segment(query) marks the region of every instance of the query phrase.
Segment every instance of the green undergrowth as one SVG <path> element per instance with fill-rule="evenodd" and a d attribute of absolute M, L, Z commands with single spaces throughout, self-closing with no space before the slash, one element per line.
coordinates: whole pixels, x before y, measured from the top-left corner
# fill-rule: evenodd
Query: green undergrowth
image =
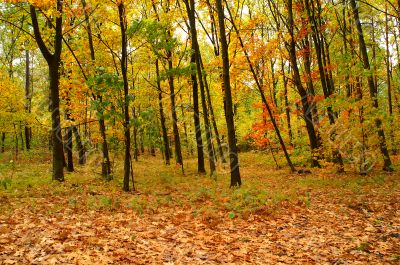
<path fill-rule="evenodd" d="M 163 164 L 160 157 L 140 156 L 139 161 L 133 163 L 136 192 L 122 193 L 122 164 L 116 163 L 111 181 L 105 181 L 100 174 L 99 165 L 91 163 L 84 166 L 77 165 L 74 173 L 65 173 L 65 182 L 61 183 L 51 180 L 51 165 L 43 159 L 35 160 L 35 154 L 30 153 L 17 161 L 6 161 L 0 165 L 0 214 L 9 212 L 17 208 L 26 207 L 34 211 L 45 209 L 49 214 L 67 209 L 78 211 L 86 211 L 91 210 L 113 212 L 131 210 L 140 215 L 178 208 L 191 211 L 194 217 L 199 217 L 213 213 L 217 213 L 232 219 L 253 214 L 268 215 L 290 205 L 299 205 L 303 207 L 312 207 L 315 196 L 324 192 L 334 195 L 351 193 L 356 195 L 374 189 L 374 192 L 389 193 L 394 192 L 398 186 L 398 173 L 388 174 L 379 172 L 366 176 L 361 176 L 355 173 L 335 174 L 326 169 L 312 169 L 312 173 L 304 175 L 289 172 L 287 168 L 277 169 L 271 162 L 271 157 L 267 153 L 242 153 L 240 159 L 243 184 L 241 188 L 229 188 L 228 164 L 218 165 L 218 174 L 213 177 L 196 174 L 196 159 L 188 159 L 184 162 L 185 175 L 179 166 Z"/>

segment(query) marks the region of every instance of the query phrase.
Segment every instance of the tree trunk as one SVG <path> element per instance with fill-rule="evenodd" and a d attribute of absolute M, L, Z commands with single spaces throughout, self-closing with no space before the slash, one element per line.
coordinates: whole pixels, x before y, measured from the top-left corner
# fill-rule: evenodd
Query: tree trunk
<path fill-rule="evenodd" d="M 185 113 L 184 109 L 183 102 L 182 94 L 180 94 L 180 99 L 181 103 L 180 106 L 181 112 L 183 123 L 183 127 L 184 131 L 185 141 L 184 141 L 187 149 L 190 153 L 189 140 L 188 142 L 187 126 L 185 117 Z"/>
<path fill-rule="evenodd" d="M 130 134 L 129 124 L 130 120 L 129 116 L 129 92 L 127 72 L 127 37 L 126 33 L 127 25 L 125 7 L 122 1 L 118 4 L 119 23 L 121 35 L 121 72 L 123 79 L 124 103 L 124 121 L 123 125 L 124 129 L 125 151 L 124 158 L 124 167 L 123 190 L 128 192 L 130 189 L 129 183 L 130 179 L 131 167 L 130 144 L 131 143 Z M 135 189 L 133 182 L 133 190 Z"/>
<path fill-rule="evenodd" d="M 377 88 L 375 85 L 373 73 L 369 70 L 371 70 L 369 61 L 365 42 L 361 22 L 359 18 L 359 12 L 355 0 L 349 0 L 352 8 L 357 30 L 359 41 L 359 46 L 363 64 L 365 70 L 369 72 L 367 78 L 369 89 L 370 96 L 373 101 L 373 108 L 378 112 L 379 110 L 377 94 Z M 377 117 L 375 120 L 375 124 L 379 138 L 379 145 L 382 156 L 384 161 L 384 165 L 383 169 L 387 171 L 392 171 L 392 164 L 389 153 L 387 148 L 385 135 L 384 131 L 382 127 L 382 123 L 381 119 Z"/>
<path fill-rule="evenodd" d="M 134 152 L 134 158 L 137 163 L 139 155 L 138 141 L 137 137 L 138 133 L 138 129 L 136 123 L 133 126 L 133 130 Z M 135 120 L 136 118 L 136 109 L 134 106 L 132 109 L 132 115 Z"/>
<path fill-rule="evenodd" d="M 205 126 L 207 146 L 208 153 L 208 157 L 210 169 L 210 175 L 213 176 L 216 169 L 215 164 L 215 158 L 214 151 L 212 145 L 211 135 L 211 131 L 208 112 L 203 77 L 201 63 L 201 56 L 198 42 L 197 37 L 195 15 L 195 5 L 194 0 L 184 0 L 186 6 L 189 19 L 191 36 L 192 42 L 192 49 L 194 50 L 194 54 L 199 85 L 200 87 L 201 102 L 202 102 L 203 117 Z"/>
<path fill-rule="evenodd" d="M 228 46 L 226 37 L 223 5 L 221 0 L 216 0 L 216 5 L 218 16 L 221 48 L 223 67 L 223 80 L 224 84 L 225 104 L 225 116 L 227 125 L 228 135 L 229 155 L 230 159 L 231 179 L 230 187 L 241 187 L 241 181 L 239 166 L 239 161 L 238 152 L 236 144 L 236 137 L 234 121 L 233 112 L 233 108 L 231 90 L 230 82 L 229 61 Z"/>
<path fill-rule="evenodd" d="M 31 102 L 30 81 L 30 57 L 29 50 L 26 49 L 25 52 L 25 101 L 26 99 L 25 106 L 25 111 L 30 114 L 31 108 Z M 25 126 L 24 130 L 25 136 L 25 141 L 26 149 L 30 151 L 31 146 L 30 131 L 30 127 L 26 125 Z"/>
<path fill-rule="evenodd" d="M 78 162 L 80 165 L 84 165 L 86 162 L 85 148 L 82 142 L 81 137 L 79 133 L 78 128 L 74 125 L 73 124 L 72 128 L 75 138 L 78 150 L 79 159 Z"/>
<path fill-rule="evenodd" d="M 65 150 L 66 148 L 67 158 L 67 170 L 68 172 L 72 172 L 74 171 L 73 160 L 73 131 L 72 126 L 68 126 L 66 129 Z"/>
<path fill-rule="evenodd" d="M 2 140 L 1 149 L 1 153 L 4 153 L 5 151 L 5 145 L 6 133 L 4 132 L 2 132 Z"/>
<path fill-rule="evenodd" d="M 108 145 L 106 135 L 106 131 L 105 120 L 102 118 L 99 119 L 99 124 L 100 132 L 102 139 L 102 151 L 103 155 L 102 168 L 102 175 L 106 180 L 110 180 L 111 168 L 110 157 L 109 159 Z M 100 102 L 102 102 L 102 98 L 100 96 Z"/>
<path fill-rule="evenodd" d="M 387 2 L 385 5 L 385 12 L 386 10 L 385 19 L 385 33 L 386 55 L 386 76 L 387 86 L 388 108 L 389 112 L 390 118 L 389 116 L 391 126 L 390 127 L 390 136 L 392 144 L 392 153 L 395 154 L 397 153 L 397 149 L 395 145 L 394 137 L 393 122 L 393 113 L 392 94 L 391 73 L 390 64 L 391 60 L 390 56 L 389 43 L 389 20 L 387 12 Z"/>
<path fill-rule="evenodd" d="M 213 128 L 217 143 L 218 149 L 222 163 L 226 163 L 225 155 L 224 154 L 221 141 L 220 136 L 217 125 L 214 112 L 214 107 L 213 109 L 212 103 L 209 86 L 207 80 L 207 74 L 205 71 L 204 64 L 203 66 L 203 62 L 201 59 L 201 64 L 204 78 L 204 82 L 207 98 L 207 102 L 210 112 L 211 119 Z"/>
<path fill-rule="evenodd" d="M 268 113 L 272 123 L 275 131 L 277 135 L 281 146 L 284 152 L 285 158 L 292 172 L 294 172 L 295 168 L 293 164 L 287 151 L 286 146 L 280 133 L 280 131 L 274 116 L 273 115 L 272 111 L 267 101 L 262 87 L 261 84 L 249 55 L 245 47 L 243 40 L 240 35 L 240 33 L 238 29 L 233 21 L 233 17 L 231 12 L 228 7 L 227 9 L 228 13 L 230 16 L 232 25 L 238 37 L 240 45 L 244 53 L 251 72 L 261 97 L 262 102 Z"/>
<path fill-rule="evenodd" d="M 178 122 L 176 110 L 175 93 L 174 81 L 173 72 L 172 55 L 172 51 L 167 51 L 168 65 L 168 69 L 170 72 L 168 75 L 168 82 L 170 90 L 171 110 L 173 129 L 174 138 L 175 152 L 175 157 L 176 163 L 182 165 L 183 168 L 183 160 L 181 151 L 180 134 L 179 136 Z"/>
<path fill-rule="evenodd" d="M 103 155 L 102 168 L 102 175 L 105 179 L 110 180 L 111 169 L 111 165 L 109 155 L 107 139 L 105 121 L 102 115 L 99 119 L 99 126 L 100 132 L 102 139 L 102 151 Z M 95 52 L 93 42 L 93 38 L 91 28 L 89 15 L 86 8 L 86 2 L 85 0 L 81 0 L 85 16 L 85 20 L 88 37 L 89 46 L 92 63 L 96 62 L 95 61 Z M 93 95 L 93 99 L 98 99 L 101 104 L 102 100 L 102 96 L 100 95 Z M 88 133 L 90 139 L 90 132 L 89 134 Z M 86 134 L 86 129 L 85 132 Z"/>
<path fill-rule="evenodd" d="M 54 52 L 53 54 L 51 54 L 42 38 L 36 14 L 36 8 L 32 5 L 30 5 L 30 13 L 35 39 L 42 54 L 46 60 L 49 68 L 50 90 L 50 104 L 49 108 L 51 112 L 52 128 L 52 145 L 53 167 L 53 180 L 64 181 L 63 165 L 64 157 L 61 130 L 59 103 L 59 69 L 61 60 L 62 44 L 62 0 L 57 0 L 57 11 L 61 14 L 55 18 Z"/>
<path fill-rule="evenodd" d="M 309 0 L 305 0 L 305 5 L 310 22 L 311 20 L 312 33 L 311 35 L 313 40 L 317 57 L 317 60 L 321 83 L 325 99 L 327 99 L 332 96 L 335 90 L 333 81 L 326 69 L 328 69 L 326 62 L 329 63 L 329 59 L 323 61 L 323 58 L 328 58 L 329 51 L 327 46 L 325 50 L 323 49 L 324 37 L 320 31 L 319 25 L 322 24 L 320 20 L 321 15 L 318 11 L 317 17 L 315 17 L 315 13 L 314 6 L 310 7 Z M 333 147 L 333 161 L 338 165 L 337 172 L 344 172 L 344 165 L 342 157 L 339 151 L 336 147 Z M 333 111 L 331 106 L 327 106 L 327 114 L 331 125 L 335 125 L 336 116 Z M 335 130 L 331 130 L 330 137 L 333 142 L 335 141 L 336 134 Z"/>
<path fill-rule="evenodd" d="M 303 117 L 305 121 L 310 144 L 312 153 L 311 155 L 312 167 L 321 167 L 318 161 L 316 152 L 321 145 L 318 139 L 316 131 L 313 123 L 312 112 L 312 107 L 309 102 L 308 96 L 309 96 L 307 92 L 304 88 L 301 82 L 300 72 L 297 64 L 296 47 L 294 31 L 294 25 L 292 5 L 292 0 L 287 0 L 288 16 L 288 30 L 291 37 L 289 41 L 289 48 L 288 46 L 289 53 L 289 57 L 292 68 L 293 78 L 293 84 L 297 87 L 299 94 L 301 98 Z"/>
<path fill-rule="evenodd" d="M 161 85 L 160 78 L 159 66 L 159 62 L 157 58 L 155 63 L 156 67 L 157 85 L 158 92 L 158 96 L 159 102 L 158 101 L 159 106 L 160 118 L 162 133 L 163 142 L 164 146 L 165 162 L 168 166 L 170 163 L 170 152 L 168 140 L 168 135 L 166 126 L 166 122 L 164 112 L 163 101 Z"/>
<path fill-rule="evenodd" d="M 192 86 L 193 98 L 193 116 L 194 120 L 195 132 L 197 151 L 197 158 L 198 174 L 202 174 L 206 172 L 205 168 L 204 159 L 203 143 L 202 136 L 200 118 L 199 108 L 198 91 L 198 85 L 196 76 L 193 72 L 191 75 Z M 192 54 L 191 57 L 191 63 L 194 64 L 196 62 L 194 54 Z"/>
<path fill-rule="evenodd" d="M 284 64 L 283 58 L 281 58 L 281 68 L 283 77 L 284 93 L 284 99 L 285 109 L 286 119 L 288 130 L 290 145 L 294 146 L 293 145 L 293 134 L 291 126 L 291 123 L 290 110 L 288 98 L 288 79 L 285 73 Z"/>

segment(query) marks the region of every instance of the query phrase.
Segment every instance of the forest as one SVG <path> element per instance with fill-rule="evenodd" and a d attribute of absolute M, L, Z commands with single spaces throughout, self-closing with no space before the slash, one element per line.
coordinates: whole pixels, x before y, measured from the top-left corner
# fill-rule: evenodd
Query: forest
<path fill-rule="evenodd" d="M 386 0 L 24 0 L 4 0 L 0 5 L 0 264 L 378 264 L 398 264 L 400 260 L 400 133 L 397 127 L 400 120 L 400 0 Z"/>

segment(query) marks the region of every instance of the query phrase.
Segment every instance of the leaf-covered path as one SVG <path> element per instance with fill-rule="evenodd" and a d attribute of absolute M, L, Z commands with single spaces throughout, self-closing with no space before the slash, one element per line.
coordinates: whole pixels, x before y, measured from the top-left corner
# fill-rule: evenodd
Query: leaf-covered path
<path fill-rule="evenodd" d="M 0 264 L 280 264 L 397 264 L 400 259 L 400 206 L 397 174 L 368 176 L 342 175 L 334 178 L 325 172 L 316 171 L 309 175 L 290 175 L 281 170 L 276 171 L 266 165 L 262 172 L 259 165 L 243 166 L 244 177 L 249 185 L 238 191 L 230 191 L 222 188 L 226 181 L 221 181 L 221 186 L 215 185 L 204 176 L 199 178 L 189 175 L 179 181 L 164 180 L 152 194 L 143 186 L 141 193 L 133 195 L 122 193 L 118 190 L 110 191 L 101 186 L 103 182 L 89 177 L 85 180 L 67 182 L 53 192 L 55 185 L 31 187 L 31 193 L 15 195 L 11 192 L 4 192 L 0 198 L 2 205 L 0 219 Z M 257 187 L 250 185 L 253 178 L 266 184 Z M 238 207 L 253 207 L 253 211 L 241 211 Z M 151 161 L 139 163 L 144 168 L 149 167 Z M 138 187 L 145 184 L 145 180 L 138 177 Z M 188 193 L 187 185 L 192 187 L 192 193 Z M 262 189 L 269 189 L 269 193 L 263 193 Z M 266 200 L 256 199 L 264 196 Z"/>

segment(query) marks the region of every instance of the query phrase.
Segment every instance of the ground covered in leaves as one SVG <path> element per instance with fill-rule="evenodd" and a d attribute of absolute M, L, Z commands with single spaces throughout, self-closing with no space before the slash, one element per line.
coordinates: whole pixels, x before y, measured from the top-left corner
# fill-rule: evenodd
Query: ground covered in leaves
<path fill-rule="evenodd" d="M 67 174 L 65 184 L 51 182 L 50 157 L 47 153 L 26 155 L 17 161 L 10 161 L 6 155 L 1 156 L 0 178 L 0 264 L 221 264 L 398 264 L 400 260 L 400 174 L 376 171 L 367 176 L 355 175 L 349 167 L 346 174 L 335 174 L 333 169 L 313 169 L 311 174 L 290 174 L 287 169 L 277 169 L 271 164 L 272 159 L 268 155 L 259 153 L 245 153 L 240 156 L 243 185 L 240 189 L 229 189 L 229 176 L 225 173 L 218 174 L 216 181 L 206 176 L 195 175 L 195 160 L 185 161 L 185 175 L 175 166 L 164 166 L 158 157 L 143 156 L 134 164 L 137 192 L 133 194 L 121 192 L 121 168 L 117 163 L 114 178 L 110 183 L 102 180 L 95 160 L 90 160 L 87 166 L 76 167 L 76 172 Z M 225 172 L 227 165 L 220 165 L 219 172 Z"/>

